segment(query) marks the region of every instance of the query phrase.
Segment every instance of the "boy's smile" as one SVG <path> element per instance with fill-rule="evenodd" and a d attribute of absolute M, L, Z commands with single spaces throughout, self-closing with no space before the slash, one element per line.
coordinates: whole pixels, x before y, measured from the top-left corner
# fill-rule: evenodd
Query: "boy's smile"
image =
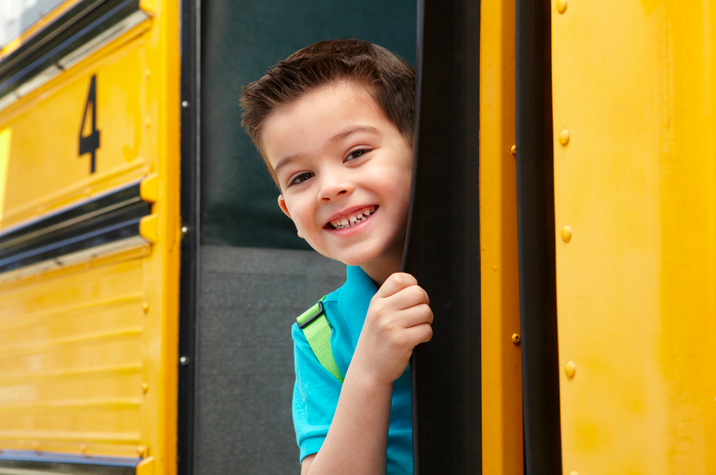
<path fill-rule="evenodd" d="M 353 226 L 365 220 L 373 214 L 376 210 L 378 206 L 370 206 L 364 208 L 360 207 L 357 209 L 345 214 L 337 216 L 333 220 L 332 218 L 326 226 L 330 229 L 340 229 Z"/>
<path fill-rule="evenodd" d="M 279 206 L 294 222 L 300 235 L 318 252 L 349 265 L 360 265 L 373 280 L 380 284 L 392 273 L 400 270 L 409 207 L 412 165 L 412 147 L 394 124 L 388 120 L 379 105 L 365 87 L 349 82 L 341 82 L 320 87 L 306 93 L 297 100 L 273 111 L 267 118 L 262 133 L 262 149 L 274 170 L 280 186 Z"/>

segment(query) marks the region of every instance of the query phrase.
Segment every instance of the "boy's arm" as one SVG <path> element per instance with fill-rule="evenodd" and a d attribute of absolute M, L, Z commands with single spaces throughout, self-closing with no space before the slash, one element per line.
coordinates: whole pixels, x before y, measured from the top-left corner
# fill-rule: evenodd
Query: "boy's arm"
<path fill-rule="evenodd" d="M 427 294 L 410 274 L 399 273 L 391 275 L 381 287 L 371 301 L 363 329 L 350 365 L 346 374 L 334 417 L 323 445 L 317 454 L 305 457 L 302 464 L 301 475 L 344 474 L 355 475 L 385 473 L 387 443 L 393 383 L 405 370 L 414 347 L 432 338 L 432 315 Z"/>
<path fill-rule="evenodd" d="M 306 475 L 309 473 L 309 469 L 312 462 L 316 455 L 317 454 L 312 454 L 305 457 L 304 458 L 302 462 L 301 469 L 301 475 Z"/>

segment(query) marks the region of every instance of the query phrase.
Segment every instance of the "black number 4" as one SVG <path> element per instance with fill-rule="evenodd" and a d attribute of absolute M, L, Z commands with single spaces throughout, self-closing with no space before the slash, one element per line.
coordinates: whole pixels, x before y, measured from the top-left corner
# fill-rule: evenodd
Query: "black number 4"
<path fill-rule="evenodd" d="M 94 173 L 96 168 L 96 151 L 100 146 L 100 132 L 96 127 L 97 104 L 96 97 L 96 75 L 91 77 L 90 86 L 85 107 L 79 135 L 79 155 L 81 156 L 87 153 L 91 153 L 90 173 Z M 85 136 L 83 134 L 85 128 L 85 124 L 90 106 L 92 110 L 91 121 L 91 130 L 89 135 Z"/>

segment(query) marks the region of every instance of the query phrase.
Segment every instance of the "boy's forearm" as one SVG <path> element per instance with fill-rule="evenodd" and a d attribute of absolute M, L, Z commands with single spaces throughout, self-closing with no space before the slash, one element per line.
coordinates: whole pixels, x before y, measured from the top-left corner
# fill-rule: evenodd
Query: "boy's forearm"
<path fill-rule="evenodd" d="M 343 474 L 359 475 L 364 474 L 372 475 L 385 473 L 387 442 L 393 385 L 377 381 L 368 374 L 352 364 L 347 372 L 332 424 L 322 447 L 306 470 L 302 470 L 302 475 Z"/>

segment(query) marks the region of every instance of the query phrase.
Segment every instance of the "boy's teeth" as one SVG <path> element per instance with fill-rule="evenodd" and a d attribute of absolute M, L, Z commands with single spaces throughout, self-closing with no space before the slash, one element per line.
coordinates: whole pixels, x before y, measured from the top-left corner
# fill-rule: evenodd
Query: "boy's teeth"
<path fill-rule="evenodd" d="M 345 217 L 330 222 L 334 229 L 338 229 L 352 226 L 363 221 L 375 211 L 375 207 L 367 207 L 361 210 L 360 210 L 353 215 Z"/>

